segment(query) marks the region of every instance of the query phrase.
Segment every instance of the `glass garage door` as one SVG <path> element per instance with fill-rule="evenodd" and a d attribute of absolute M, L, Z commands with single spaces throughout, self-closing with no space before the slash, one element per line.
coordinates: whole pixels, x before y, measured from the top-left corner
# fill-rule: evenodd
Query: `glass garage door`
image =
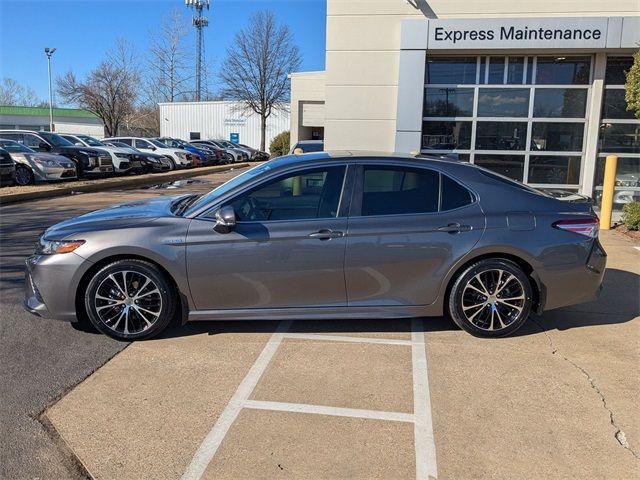
<path fill-rule="evenodd" d="M 441 57 L 428 55 L 426 65 L 421 152 L 469 161 L 525 183 L 547 188 L 579 189 L 583 166 L 587 105 L 590 91 L 592 64 L 592 56 L 489 56 Z"/>
<path fill-rule="evenodd" d="M 633 113 L 627 110 L 624 86 L 627 71 L 631 68 L 633 57 L 627 57 L 609 56 L 607 60 L 605 79 L 605 85 L 598 143 L 598 156 L 594 181 L 594 196 L 598 205 L 601 203 L 605 156 L 613 154 L 618 156 L 618 165 L 616 175 L 616 183 L 614 197 L 614 210 L 621 210 L 624 204 L 634 201 L 640 201 L 640 120 L 636 119 Z"/>

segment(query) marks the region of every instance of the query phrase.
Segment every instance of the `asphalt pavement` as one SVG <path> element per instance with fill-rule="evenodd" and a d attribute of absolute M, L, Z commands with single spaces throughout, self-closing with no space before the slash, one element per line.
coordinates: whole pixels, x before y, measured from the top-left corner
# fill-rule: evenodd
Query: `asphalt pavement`
<path fill-rule="evenodd" d="M 22 309 L 24 272 L 23 261 L 32 252 L 37 238 L 50 225 L 69 218 L 116 203 L 152 196 L 206 191 L 237 173 L 236 171 L 209 175 L 194 181 L 183 180 L 158 188 L 80 194 L 0 206 L 0 479 L 43 479 L 82 478 L 87 475 L 75 458 L 41 414 L 46 407 L 52 404 L 128 345 L 105 336 L 75 328 L 68 323 L 34 317 Z"/>

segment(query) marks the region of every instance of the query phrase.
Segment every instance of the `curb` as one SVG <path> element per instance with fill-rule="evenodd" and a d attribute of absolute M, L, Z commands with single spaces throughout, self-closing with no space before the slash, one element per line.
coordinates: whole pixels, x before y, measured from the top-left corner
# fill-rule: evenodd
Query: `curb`
<path fill-rule="evenodd" d="M 72 183 L 62 188 L 52 188 L 29 192 L 8 194 L 4 195 L 0 194 L 0 203 L 5 204 L 23 202 L 31 200 L 51 198 L 68 195 L 77 192 L 93 192 L 126 187 L 150 185 L 211 174 L 250 166 L 250 163 L 240 163 L 236 164 L 205 167 L 194 169 L 179 170 L 153 174 L 146 174 L 133 177 L 123 177 L 108 179 L 99 179 L 87 184 L 75 185 Z"/>

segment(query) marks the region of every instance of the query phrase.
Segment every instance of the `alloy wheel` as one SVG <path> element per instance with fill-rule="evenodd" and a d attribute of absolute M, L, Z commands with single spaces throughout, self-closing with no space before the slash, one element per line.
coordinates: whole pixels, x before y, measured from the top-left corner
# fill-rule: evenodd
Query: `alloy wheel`
<path fill-rule="evenodd" d="M 23 167 L 17 167 L 15 175 L 15 180 L 16 184 L 23 186 L 24 185 L 29 185 L 32 180 L 32 174 L 27 168 Z"/>
<path fill-rule="evenodd" d="M 519 279 L 512 273 L 501 269 L 491 269 L 482 271 L 469 279 L 463 289 L 462 296 L 462 311 L 468 322 L 482 330 L 496 332 L 507 328 L 520 318 L 525 307 L 526 297 L 525 288 Z"/>
<path fill-rule="evenodd" d="M 159 319 L 163 308 L 162 295 L 158 286 L 151 278 L 141 272 L 128 270 L 120 270 L 112 273 L 102 280 L 97 289 L 93 300 L 95 311 L 100 320 L 106 327 L 115 332 L 126 335 L 141 333 L 151 328 Z"/>

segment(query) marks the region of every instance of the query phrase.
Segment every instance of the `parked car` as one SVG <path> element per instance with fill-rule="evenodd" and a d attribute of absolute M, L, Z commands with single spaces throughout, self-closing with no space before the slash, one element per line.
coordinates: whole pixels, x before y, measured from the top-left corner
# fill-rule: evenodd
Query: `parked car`
<path fill-rule="evenodd" d="M 598 219 L 588 202 L 564 202 L 472 164 L 401 156 L 322 153 L 286 156 L 256 166 L 203 196 L 192 194 L 141 200 L 86 214 L 50 227 L 39 239 L 35 254 L 26 260 L 26 309 L 35 314 L 71 321 L 87 317 L 98 330 L 121 340 L 149 338 L 162 332 L 176 315 L 183 321 L 191 320 L 395 318 L 448 315 L 463 329 L 475 335 L 493 337 L 512 334 L 522 326 L 529 314 L 590 301 L 598 297 L 607 257 L 598 240 Z"/>
<path fill-rule="evenodd" d="M 144 152 L 126 144 L 116 141 L 105 142 L 105 144 L 115 147 L 122 148 L 133 156 L 133 158 L 139 160 L 141 164 L 141 173 L 156 172 L 167 171 L 172 169 L 172 160 L 166 156 L 148 152 Z"/>
<path fill-rule="evenodd" d="M 120 148 L 109 146 L 95 138 L 88 135 L 78 134 L 79 135 L 63 134 L 59 134 L 64 138 L 76 146 L 83 146 L 105 151 L 111 156 L 114 167 L 116 173 L 122 174 L 127 173 L 136 172 L 141 169 L 141 165 L 138 161 L 134 160 L 128 152 Z"/>
<path fill-rule="evenodd" d="M 231 160 L 229 163 L 235 163 L 245 161 L 247 157 L 246 153 L 241 152 L 240 150 L 223 146 L 222 144 L 216 141 L 212 140 L 198 140 L 190 142 L 197 146 L 202 144 L 209 145 L 213 147 L 224 151 L 228 155 Z"/>
<path fill-rule="evenodd" d="M 216 163 L 216 157 L 214 153 L 208 152 L 203 149 L 182 140 L 168 137 L 160 137 L 154 139 L 170 148 L 177 148 L 182 149 L 194 155 L 199 157 L 201 161 L 201 165 L 195 165 L 193 166 L 212 165 Z"/>
<path fill-rule="evenodd" d="M 188 167 L 192 165 L 192 155 L 186 151 L 167 147 L 161 143 L 153 139 L 136 137 L 113 137 L 105 139 L 106 142 L 111 141 L 117 141 L 134 147 L 137 149 L 158 154 L 163 155 L 171 159 L 172 163 L 172 169 Z"/>
<path fill-rule="evenodd" d="M 114 167 L 111 157 L 107 152 L 90 148 L 75 146 L 71 143 L 57 134 L 49 132 L 37 132 L 26 130 L 0 130 L 0 138 L 13 140 L 24 145 L 37 152 L 59 154 L 68 158 L 74 162 L 76 170 L 76 177 L 86 177 L 105 176 L 114 172 Z"/>
<path fill-rule="evenodd" d="M 7 151 L 0 147 L 0 186 L 12 185 L 15 179 L 15 174 L 16 170 L 14 162 L 11 156 Z"/>
<path fill-rule="evenodd" d="M 248 150 L 252 153 L 252 155 L 250 159 L 253 161 L 265 161 L 269 159 L 270 158 L 270 154 L 266 152 L 255 149 L 242 144 L 235 144 L 231 141 L 232 144 L 237 145 L 242 148 Z"/>
<path fill-rule="evenodd" d="M 250 161 L 252 152 L 248 149 L 243 148 L 226 140 L 221 140 L 215 139 L 214 141 L 218 144 L 225 148 L 230 149 L 234 149 L 232 150 L 239 151 L 242 155 L 242 159 L 238 161 Z"/>
<path fill-rule="evenodd" d="M 233 163 L 235 159 L 234 153 L 223 147 L 219 145 L 214 142 L 206 140 L 195 140 L 190 142 L 198 148 L 202 148 L 202 147 L 211 149 L 215 152 L 220 164 L 224 164 Z"/>
<path fill-rule="evenodd" d="M 76 167 L 73 161 L 64 156 L 56 154 L 37 152 L 15 141 L 6 139 L 0 139 L 0 148 L 7 152 L 15 165 L 14 169 L 15 175 L 15 183 L 19 185 L 27 185 L 37 182 L 74 179 L 77 178 Z"/>
<path fill-rule="evenodd" d="M 299 141 L 291 148 L 290 154 L 295 153 L 297 149 L 302 150 L 302 153 L 320 152 L 324 150 L 324 142 L 321 140 L 305 140 Z"/>

